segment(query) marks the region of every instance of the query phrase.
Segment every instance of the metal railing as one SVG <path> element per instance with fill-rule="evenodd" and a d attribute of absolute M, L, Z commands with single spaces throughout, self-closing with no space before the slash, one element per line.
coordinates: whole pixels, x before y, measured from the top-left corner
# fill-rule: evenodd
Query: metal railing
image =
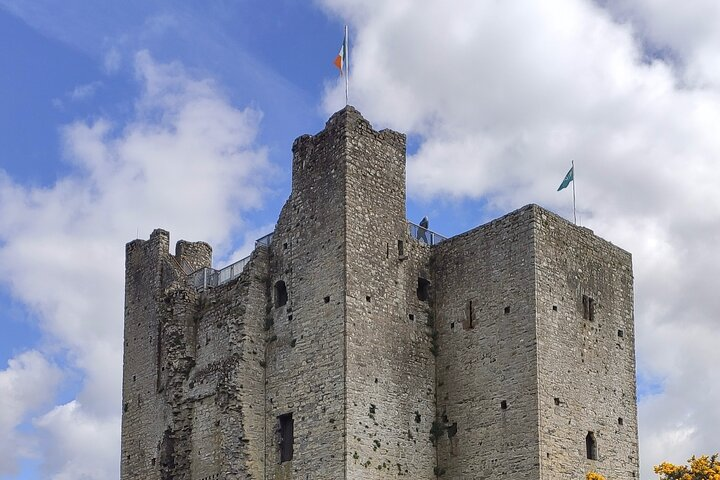
<path fill-rule="evenodd" d="M 246 265 L 249 263 L 251 256 L 247 256 L 219 270 L 207 267 L 197 270 L 189 275 L 189 281 L 196 289 L 204 289 L 210 287 L 216 287 L 235 279 L 241 275 Z M 269 246 L 274 232 L 272 232 L 255 241 L 255 249 L 259 246 Z"/>
<path fill-rule="evenodd" d="M 408 228 L 408 232 L 410 237 L 415 239 L 422 243 L 429 245 L 436 245 L 448 238 L 411 222 L 407 220 Z"/>

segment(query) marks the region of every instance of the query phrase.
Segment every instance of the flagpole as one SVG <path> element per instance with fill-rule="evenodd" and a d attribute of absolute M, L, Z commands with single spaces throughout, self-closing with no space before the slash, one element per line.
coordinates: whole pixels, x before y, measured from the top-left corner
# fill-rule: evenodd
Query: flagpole
<path fill-rule="evenodd" d="M 346 102 L 346 106 L 349 105 L 349 47 L 348 28 L 347 24 L 345 27 L 345 65 L 346 70 L 345 75 L 345 80 L 346 86 L 345 84 Z"/>
<path fill-rule="evenodd" d="M 572 184 L 573 196 L 573 210 L 574 222 L 577 226 L 576 209 L 575 186 L 576 180 L 576 173 L 574 169 L 574 160 L 571 161 L 573 176 Z"/>

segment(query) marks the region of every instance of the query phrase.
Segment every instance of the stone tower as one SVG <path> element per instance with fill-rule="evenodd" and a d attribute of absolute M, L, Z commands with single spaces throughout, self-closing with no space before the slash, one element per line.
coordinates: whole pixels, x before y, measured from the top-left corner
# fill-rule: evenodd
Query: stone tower
<path fill-rule="evenodd" d="M 127 244 L 121 479 L 234 480 L 436 478 L 497 480 L 579 478 L 592 469 L 614 479 L 635 479 L 638 469 L 631 259 L 628 253 L 533 204 L 449 240 L 405 221 L 405 136 L 389 130 L 377 132 L 350 106 L 332 116 L 321 133 L 299 137 L 293 145 L 292 190 L 272 234 L 260 240 L 252 256 L 219 271 L 211 269 L 211 248 L 205 243 L 178 242 L 174 255 L 169 253 L 169 233 L 157 229 L 147 241 L 137 240 Z"/>

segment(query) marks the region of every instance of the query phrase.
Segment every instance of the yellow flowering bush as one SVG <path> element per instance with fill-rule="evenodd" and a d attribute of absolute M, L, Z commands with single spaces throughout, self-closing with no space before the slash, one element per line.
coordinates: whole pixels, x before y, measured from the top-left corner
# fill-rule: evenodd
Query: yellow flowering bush
<path fill-rule="evenodd" d="M 704 455 L 698 458 L 694 456 L 688 460 L 688 466 L 680 465 L 680 466 L 665 462 L 654 467 L 655 473 L 659 475 L 661 480 L 720 480 L 720 463 L 718 460 L 718 454 L 710 456 Z"/>
<path fill-rule="evenodd" d="M 586 480 L 606 480 L 604 476 L 596 472 L 588 472 L 586 475 Z"/>

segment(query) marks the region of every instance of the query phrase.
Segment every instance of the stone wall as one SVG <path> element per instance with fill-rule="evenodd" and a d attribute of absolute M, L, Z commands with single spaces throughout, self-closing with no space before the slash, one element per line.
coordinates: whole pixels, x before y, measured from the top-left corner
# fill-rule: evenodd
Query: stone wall
<path fill-rule="evenodd" d="M 344 477 L 345 427 L 345 254 L 345 141 L 341 116 L 337 114 L 329 120 L 325 130 L 314 136 L 301 136 L 293 144 L 293 183 L 292 194 L 282 210 L 271 245 L 271 276 L 272 302 L 269 306 L 266 384 L 266 479 L 296 478 L 335 479 Z M 280 416 L 292 414 L 294 433 L 293 457 L 291 461 L 280 462 Z M 282 306 L 279 300 L 278 282 L 284 282 L 288 301 Z"/>
<path fill-rule="evenodd" d="M 389 130 L 376 131 L 353 109 L 345 113 L 347 182 L 346 194 L 347 302 L 346 313 L 347 453 L 347 479 L 382 479 L 403 475 L 415 479 L 434 479 L 435 455 L 428 435 L 434 416 L 434 363 L 428 325 L 429 301 L 420 302 L 417 297 L 418 276 L 422 270 L 428 279 L 429 246 L 409 241 L 405 216 L 405 136 Z M 398 252 L 398 241 L 402 241 L 404 253 Z"/>
<path fill-rule="evenodd" d="M 432 255 L 436 329 L 438 337 L 437 378 L 437 419 L 433 434 L 438 446 L 438 470 L 451 479 L 539 479 L 539 456 L 535 324 L 533 209 L 525 208 L 439 244 Z"/>
<path fill-rule="evenodd" d="M 168 253 L 169 233 L 157 229 L 148 241 L 134 241 L 127 245 L 123 422 L 121 479 L 183 479 L 204 480 L 252 478 L 260 478 L 264 457 L 264 382 L 263 377 L 265 334 L 262 321 L 265 314 L 268 258 L 266 249 L 258 249 L 240 277 L 218 288 L 201 293 L 188 283 L 187 270 L 211 266 L 211 249 L 204 243 L 178 242 L 175 256 Z"/>
<path fill-rule="evenodd" d="M 595 235 L 587 229 L 578 227 L 555 215 L 536 207 L 537 215 L 535 244 L 537 279 L 538 369 L 542 479 L 582 478 L 587 471 L 595 470 L 612 479 L 624 480 L 638 477 L 637 421 L 635 381 L 632 270 L 630 254 Z M 587 459 L 586 438 L 592 431 L 597 443 L 597 460 Z"/>
<path fill-rule="evenodd" d="M 148 241 L 136 240 L 127 244 L 126 253 L 124 348 L 123 401 L 121 452 L 121 479 L 126 480 L 137 479 L 158 480 L 160 476 L 157 466 L 157 446 L 161 440 L 168 407 L 157 394 L 159 365 L 158 344 L 161 310 L 161 282 L 163 257 L 169 248 L 169 235 L 166 231 L 155 230 Z"/>

